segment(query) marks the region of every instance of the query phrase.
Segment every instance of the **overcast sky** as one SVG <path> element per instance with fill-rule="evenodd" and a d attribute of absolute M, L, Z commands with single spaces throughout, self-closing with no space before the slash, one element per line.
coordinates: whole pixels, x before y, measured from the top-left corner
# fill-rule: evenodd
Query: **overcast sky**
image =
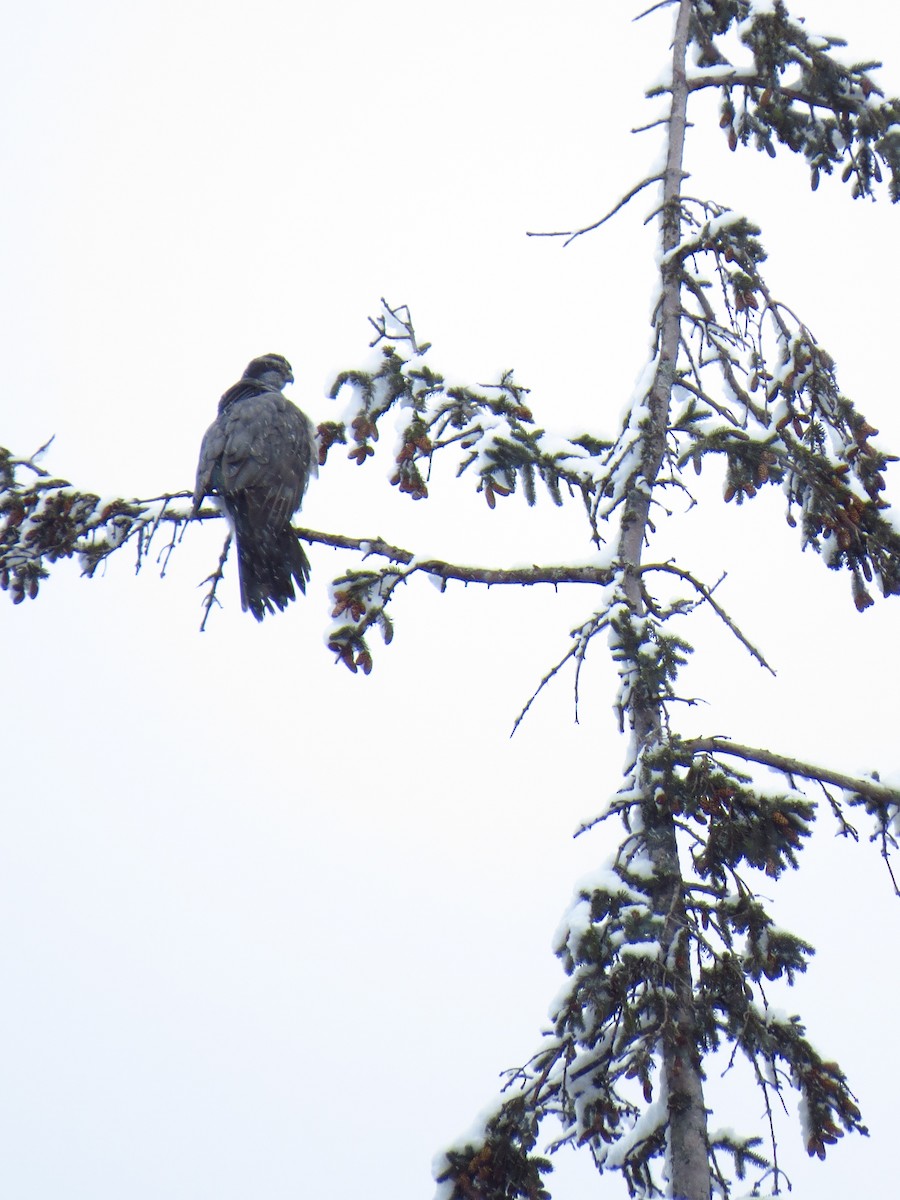
<path fill-rule="evenodd" d="M 261 627 L 241 612 L 233 563 L 208 632 L 200 636 L 201 580 L 215 567 L 224 530 L 209 523 L 188 532 L 163 579 L 124 552 L 92 583 L 63 563 L 31 604 L 1 603 L 4 763 L 0 816 L 0 1185 L 10 1200 L 298 1197 L 416 1200 L 431 1195 L 430 1159 L 496 1092 L 499 1071 L 528 1059 L 562 976 L 549 945 L 576 878 L 611 852 L 613 829 L 571 837 L 618 786 L 624 751 L 610 709 L 615 680 L 598 643 L 582 682 L 581 724 L 573 724 L 571 678 L 559 680 L 509 741 L 516 714 L 592 608 L 590 595 L 414 586 L 395 602 L 396 637 L 365 680 L 336 667 L 323 643 L 329 579 L 352 562 L 314 545 L 309 596 Z M 192 486 L 199 442 L 220 396 L 254 355 L 275 350 L 294 364 L 293 398 L 317 422 L 335 415 L 326 392 L 337 370 L 363 362 L 379 296 L 410 305 L 435 367 L 460 382 L 487 382 L 512 365 L 544 426 L 610 434 L 646 355 L 654 257 L 649 196 L 568 250 L 524 232 L 581 225 L 604 213 L 656 160 L 659 134 L 628 135 L 657 111 L 641 97 L 665 65 L 670 14 L 630 24 L 642 5 L 601 3 L 362 3 L 34 0 L 6 12 L 3 75 L 0 331 L 5 375 L 0 442 L 25 455 L 56 434 L 46 467 L 91 492 L 145 496 Z M 719 629 L 697 620 L 687 690 L 711 702 L 684 715 L 684 731 L 725 734 L 849 770 L 896 769 L 897 601 L 856 615 L 846 582 L 797 549 L 777 494 L 736 509 L 698 508 L 664 544 L 707 579 L 729 565 L 721 599 L 780 672 L 773 682 Z M 835 1200 L 895 1178 L 897 941 L 900 912 L 873 847 L 844 845 L 825 814 L 803 878 L 766 885 L 778 921 L 820 947 L 809 976 L 781 1003 L 804 1014 L 812 1040 L 848 1070 L 873 1136 L 834 1148 L 825 1166 L 807 1161 L 796 1126 L 786 1125 L 782 1151 L 799 1195 Z M 896 361 L 897 209 L 857 202 L 833 180 L 811 194 L 803 164 L 729 152 L 715 122 L 688 135 L 691 190 L 734 205 L 762 223 L 771 283 L 838 359 L 841 381 L 894 451 L 900 445 Z M 309 492 L 302 521 L 314 528 L 387 538 L 417 551 L 480 563 L 557 562 L 591 553 L 580 511 L 507 500 L 494 513 L 444 476 L 418 506 L 387 486 L 387 458 L 359 471 L 334 462 Z M 900 16 L 878 0 L 808 0 L 809 26 L 848 37 L 855 58 L 885 57 L 884 87 L 900 93 Z M 556 1200 L 590 1195 L 583 1170 L 563 1161 Z M 748 1124 L 760 1106 L 717 1109 L 712 1124 Z"/>

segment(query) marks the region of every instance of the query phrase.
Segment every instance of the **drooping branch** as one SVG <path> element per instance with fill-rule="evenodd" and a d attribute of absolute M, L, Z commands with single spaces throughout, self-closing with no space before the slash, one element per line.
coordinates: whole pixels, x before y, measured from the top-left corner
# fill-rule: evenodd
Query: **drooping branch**
<path fill-rule="evenodd" d="M 608 627 L 609 621 L 606 611 L 602 610 L 593 616 L 590 620 L 571 632 L 573 644 L 555 665 L 547 671 L 530 697 L 517 716 L 510 734 L 512 738 L 540 693 L 572 658 L 576 663 L 574 691 L 574 720 L 577 725 L 579 721 L 579 686 L 580 674 L 588 645 L 595 635 Z"/>
<path fill-rule="evenodd" d="M 690 583 L 737 639 L 760 665 L 775 677 L 776 673 L 760 652 L 746 637 L 727 613 L 713 598 L 712 591 L 699 581 L 689 572 L 670 563 L 644 564 L 641 569 L 641 573 L 656 572 L 670 573 Z"/>
<path fill-rule="evenodd" d="M 853 197 L 872 196 L 886 169 L 891 200 L 900 201 L 900 101 L 885 98 L 869 74 L 881 65 L 875 61 L 846 65 L 832 51 L 845 45 L 841 38 L 814 36 L 801 21 L 793 20 L 782 0 L 770 5 L 752 7 L 740 17 L 737 4 L 723 14 L 718 6 L 697 6 L 692 35 L 699 49 L 698 67 L 688 82 L 692 92 L 713 86 L 722 92 L 721 123 L 731 150 L 751 142 L 774 158 L 776 141 L 807 160 L 814 191 L 823 175 L 840 168 L 842 181 L 851 182 Z M 752 66 L 735 65 L 716 43 L 732 23 L 737 20 L 739 40 L 752 57 Z M 735 98 L 734 93 L 742 93 L 743 102 Z"/>

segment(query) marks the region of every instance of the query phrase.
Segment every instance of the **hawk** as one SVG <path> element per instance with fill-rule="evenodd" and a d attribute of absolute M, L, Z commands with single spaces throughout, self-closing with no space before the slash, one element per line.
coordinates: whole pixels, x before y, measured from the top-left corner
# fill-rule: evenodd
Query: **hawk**
<path fill-rule="evenodd" d="M 285 384 L 293 382 L 292 367 L 282 355 L 266 354 L 250 362 L 239 381 L 226 391 L 218 404 L 218 416 L 203 437 L 199 458 L 192 516 L 196 516 L 206 495 L 216 495 L 229 518 L 236 539 L 242 609 L 261 621 L 266 613 L 284 609 L 295 598 L 294 581 L 303 593 L 311 570 L 305 551 L 291 527 L 291 518 L 299 508 L 311 475 L 317 473 L 315 431 L 310 419 L 281 394 Z"/>

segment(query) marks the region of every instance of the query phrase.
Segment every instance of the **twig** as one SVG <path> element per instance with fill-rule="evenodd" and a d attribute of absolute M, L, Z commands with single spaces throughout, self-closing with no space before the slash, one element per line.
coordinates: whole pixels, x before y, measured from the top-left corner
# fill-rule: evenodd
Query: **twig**
<path fill-rule="evenodd" d="M 578 648 L 577 644 L 572 646 L 559 662 L 542 678 L 536 689 L 518 715 L 510 734 L 510 739 L 514 736 L 519 726 L 535 700 L 543 689 L 571 658 L 576 655 Z"/>
<path fill-rule="evenodd" d="M 855 842 L 859 842 L 859 834 L 856 828 L 850 824 L 846 819 L 839 801 L 835 799 L 828 790 L 823 782 L 819 780 L 819 784 L 832 810 L 834 816 L 840 826 L 840 836 L 850 836 Z"/>
<path fill-rule="evenodd" d="M 595 223 L 574 231 L 538 232 L 527 232 L 528 237 L 562 237 L 566 239 L 564 246 L 568 245 L 577 237 L 595 230 L 601 226 L 619 211 L 642 190 L 654 182 L 661 182 L 664 178 L 659 173 L 645 179 L 630 190 L 614 207 Z"/>
<path fill-rule="evenodd" d="M 40 447 L 35 451 L 29 459 L 23 459 L 11 458 L 8 464 L 14 468 L 20 466 L 25 467 L 40 477 L 45 478 L 49 478 L 50 473 L 43 468 L 38 466 L 35 460 L 45 453 L 49 448 L 55 439 L 55 433 Z"/>
<path fill-rule="evenodd" d="M 641 20 L 662 8 L 668 7 L 677 2 L 677 0 L 657 0 L 659 1 L 633 18 L 633 24 Z"/>
<path fill-rule="evenodd" d="M 882 845 L 881 854 L 893 886 L 895 896 L 900 897 L 900 887 L 891 862 L 887 845 L 885 832 L 882 829 Z"/>
<path fill-rule="evenodd" d="M 393 309 L 387 302 L 385 298 L 381 296 L 381 303 L 385 311 L 399 326 L 400 330 L 389 331 L 387 327 L 387 318 L 384 314 L 377 318 L 368 318 L 370 324 L 376 331 L 376 338 L 370 343 L 370 347 L 375 347 L 381 340 L 400 341 L 408 341 L 414 356 L 421 356 L 430 348 L 430 344 L 426 343 L 420 346 L 417 341 L 408 306 L 402 304 Z"/>
<path fill-rule="evenodd" d="M 229 533 L 225 541 L 216 570 L 202 582 L 211 583 L 211 587 L 203 601 L 204 613 L 200 628 L 200 632 L 204 631 L 213 603 L 218 603 L 216 596 L 216 590 L 219 583 L 224 577 L 224 566 L 228 556 L 233 536 Z"/>
<path fill-rule="evenodd" d="M 510 734 L 511 739 L 535 700 L 543 689 L 571 658 L 575 657 L 577 661 L 575 681 L 575 723 L 578 724 L 579 683 L 581 669 L 588 644 L 592 638 L 609 625 L 608 615 L 595 614 L 592 627 L 589 633 L 584 634 L 585 625 L 573 631 L 572 635 L 575 639 L 573 646 L 553 668 L 543 677 L 538 686 L 516 719 Z"/>
<path fill-rule="evenodd" d="M 754 647 L 724 610 L 713 598 L 710 590 L 687 571 L 678 567 L 671 563 L 643 565 L 640 569 L 642 574 L 649 571 L 659 571 L 673 574 L 691 584 L 712 608 L 733 634 L 763 668 L 769 671 L 775 677 L 776 673 L 760 652 Z"/>

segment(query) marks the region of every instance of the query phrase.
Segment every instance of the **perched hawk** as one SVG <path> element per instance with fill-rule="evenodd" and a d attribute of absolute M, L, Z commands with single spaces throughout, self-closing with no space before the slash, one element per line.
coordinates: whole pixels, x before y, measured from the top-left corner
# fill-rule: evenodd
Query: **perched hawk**
<path fill-rule="evenodd" d="M 204 436 L 199 457 L 193 511 L 195 516 L 208 493 L 218 496 L 233 527 L 236 539 L 242 609 L 249 609 L 259 622 L 267 612 L 284 609 L 295 597 L 294 580 L 303 592 L 311 569 L 305 551 L 291 527 L 291 518 L 299 507 L 311 475 L 316 473 L 315 431 L 309 419 L 281 393 L 284 384 L 294 382 L 290 364 L 280 355 L 268 354 L 251 361 L 240 380 L 221 396 L 217 417 Z"/>

